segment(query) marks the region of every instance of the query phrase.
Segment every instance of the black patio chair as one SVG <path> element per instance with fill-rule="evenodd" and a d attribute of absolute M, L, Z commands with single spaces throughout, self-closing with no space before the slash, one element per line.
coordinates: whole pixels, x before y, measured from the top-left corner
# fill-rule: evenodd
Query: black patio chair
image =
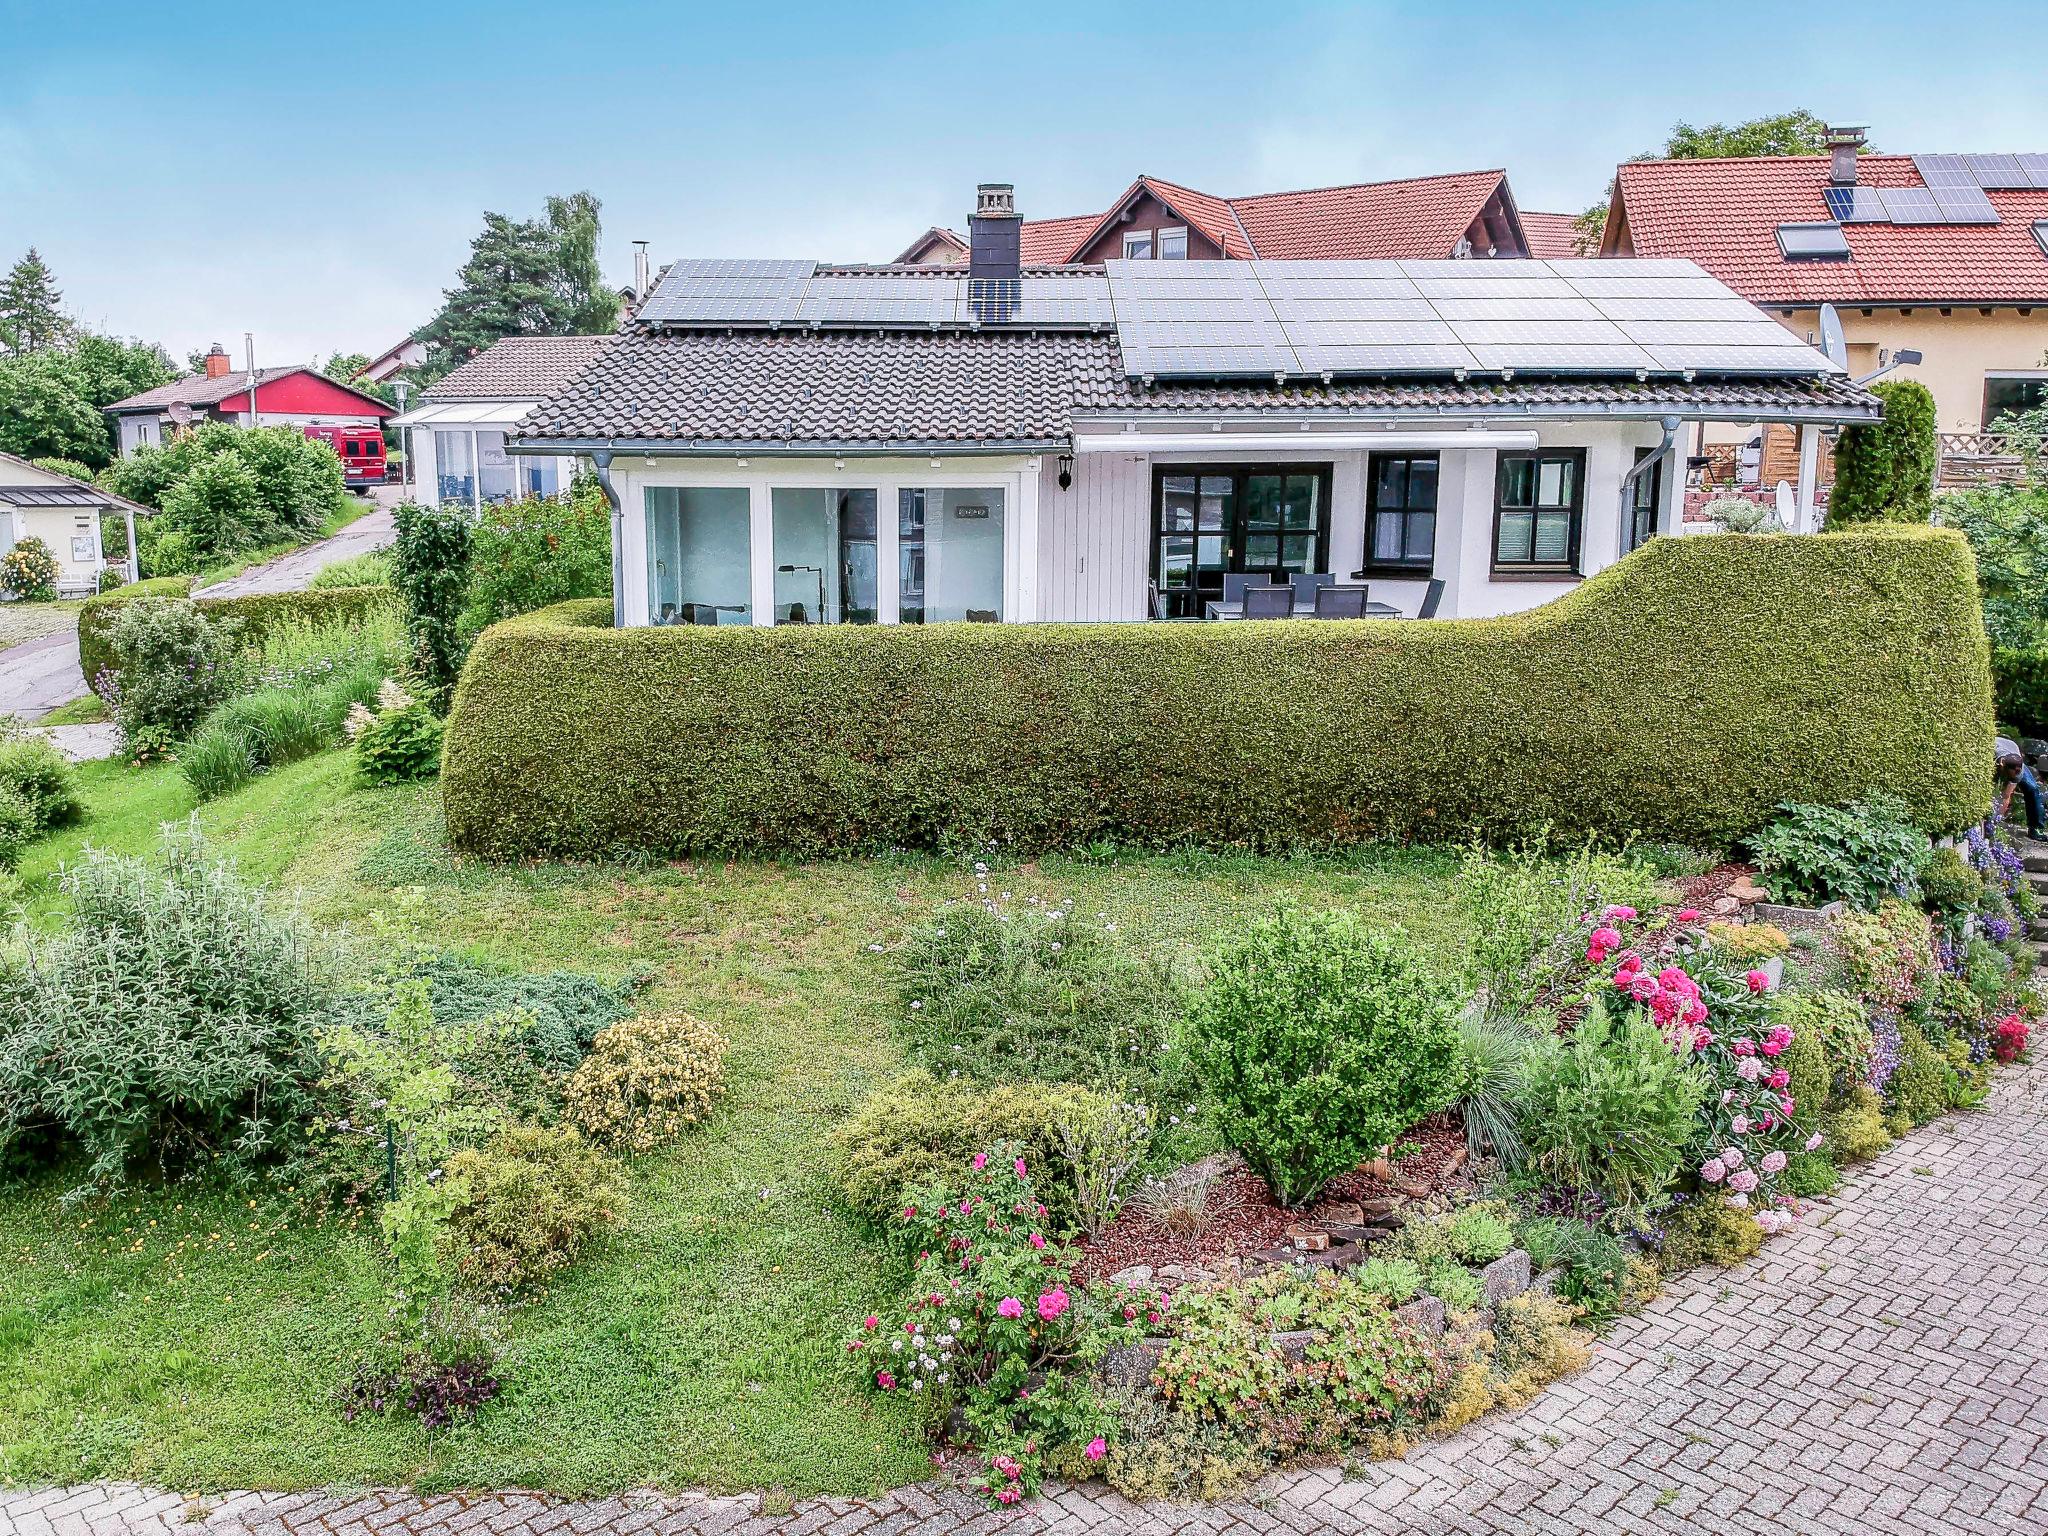
<path fill-rule="evenodd" d="M 1425 595 L 1417 615 L 1421 619 L 1435 618 L 1443 594 L 1445 583 L 1442 579 L 1432 579 L 1428 584 Z"/>
<path fill-rule="evenodd" d="M 1318 619 L 1358 619 L 1366 616 L 1368 603 L 1368 587 L 1361 585 L 1327 586 L 1317 588 L 1315 596 L 1314 617 Z"/>
<path fill-rule="evenodd" d="M 1291 586 L 1269 585 L 1247 587 L 1244 596 L 1244 617 L 1248 619 L 1281 619 L 1291 617 L 1293 612 L 1293 592 Z"/>

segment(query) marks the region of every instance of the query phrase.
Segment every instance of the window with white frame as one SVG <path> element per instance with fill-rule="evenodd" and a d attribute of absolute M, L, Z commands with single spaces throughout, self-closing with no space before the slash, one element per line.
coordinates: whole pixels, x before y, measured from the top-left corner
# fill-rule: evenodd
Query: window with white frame
<path fill-rule="evenodd" d="M 648 617 L 653 625 L 718 625 L 750 623 L 752 612 L 752 548 L 749 491 L 744 487 L 651 487 L 646 490 Z"/>
<path fill-rule="evenodd" d="M 1162 260 L 1186 260 L 1188 256 L 1188 232 L 1184 227 L 1176 228 L 1162 228 L 1157 233 L 1158 258 Z"/>
<path fill-rule="evenodd" d="M 1152 259 L 1154 254 L 1154 237 L 1152 231 L 1131 231 L 1124 233 L 1122 240 L 1124 259 L 1131 260 Z"/>

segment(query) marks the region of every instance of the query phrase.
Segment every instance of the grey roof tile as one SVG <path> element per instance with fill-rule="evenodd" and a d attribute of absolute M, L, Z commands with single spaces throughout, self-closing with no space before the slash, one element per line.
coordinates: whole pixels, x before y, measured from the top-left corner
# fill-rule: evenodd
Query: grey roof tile
<path fill-rule="evenodd" d="M 630 332 L 528 416 L 521 439 L 756 445 L 1049 445 L 1069 438 L 1076 417 L 1116 413 L 1413 411 L 1426 414 L 1561 407 L 1756 411 L 1824 408 L 1876 413 L 1872 396 L 1838 379 L 1774 377 L 1681 381 L 1391 379 L 1143 386 L 1125 376 L 1115 334 L 1077 332 L 642 331 Z"/>
<path fill-rule="evenodd" d="M 615 338 L 610 335 L 586 336 L 515 336 L 501 339 L 422 391 L 422 399 L 434 401 L 474 399 L 543 399 L 564 387 Z"/>

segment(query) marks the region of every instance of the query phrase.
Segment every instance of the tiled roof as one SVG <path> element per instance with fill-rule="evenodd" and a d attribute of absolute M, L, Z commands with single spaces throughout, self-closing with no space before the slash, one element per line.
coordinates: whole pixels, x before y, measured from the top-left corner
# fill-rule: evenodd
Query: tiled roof
<path fill-rule="evenodd" d="M 486 399 L 542 399 L 563 387 L 614 339 L 611 335 L 556 337 L 506 336 L 422 391 L 424 400 Z"/>
<path fill-rule="evenodd" d="M 1852 260 L 1787 262 L 1776 243 L 1776 227 L 1782 223 L 1826 221 L 1827 156 L 1631 162 L 1619 167 L 1615 199 L 1622 218 L 1610 218 L 1605 254 L 1613 254 L 1624 229 L 1636 257 L 1688 257 L 1752 302 L 1783 304 L 2048 303 L 2048 256 L 2034 238 L 2031 225 L 2048 217 L 2048 190 L 1986 192 L 2001 222 L 1989 225 L 1861 223 L 1842 226 Z M 1862 155 L 1857 162 L 1859 182 L 1880 188 L 1924 185 L 1909 155 Z"/>
<path fill-rule="evenodd" d="M 1027 264 L 1054 265 L 1072 262 L 1136 193 L 1148 192 L 1180 213 L 1234 259 L 1446 259 L 1505 176 L 1502 170 L 1490 170 L 1225 199 L 1153 177 L 1140 177 L 1104 213 L 1022 221 L 1021 258 Z M 937 237 L 964 253 L 968 243 L 954 231 L 935 227 L 902 253 L 907 257 Z M 1533 256 L 1577 253 L 1530 251 Z"/>
<path fill-rule="evenodd" d="M 1424 415 L 1585 407 L 1589 414 L 1718 408 L 1740 415 L 1772 410 L 1876 414 L 1869 394 L 1833 378 L 1668 381 L 1516 379 L 1512 381 L 1409 380 L 1161 385 L 1146 389 L 1126 376 L 1114 334 L 1077 332 L 645 332 L 624 335 L 577 378 L 528 416 L 518 434 L 525 439 L 726 444 L 763 448 L 787 445 L 1052 445 L 1068 439 L 1076 417 L 1127 412 L 1409 412 Z"/>
<path fill-rule="evenodd" d="M 198 375 L 186 377 L 113 403 L 104 408 L 113 413 L 165 408 L 178 403 L 194 406 L 209 406 L 246 390 L 248 377 L 246 370 L 214 378 Z M 312 371 L 302 367 L 290 367 L 258 369 L 257 376 L 259 383 L 267 383 L 299 373 Z"/>
<path fill-rule="evenodd" d="M 1582 255 L 1578 244 L 1580 237 L 1573 215 L 1523 210 L 1519 215 L 1532 259 L 1570 259 Z"/>
<path fill-rule="evenodd" d="M 1272 259 L 1446 259 L 1505 176 L 1498 169 L 1394 181 L 1234 198 L 1230 203 L 1260 257 Z"/>

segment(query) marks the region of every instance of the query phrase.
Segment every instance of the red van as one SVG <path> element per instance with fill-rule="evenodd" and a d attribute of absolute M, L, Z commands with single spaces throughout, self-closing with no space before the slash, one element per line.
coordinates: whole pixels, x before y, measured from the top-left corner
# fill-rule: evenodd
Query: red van
<path fill-rule="evenodd" d="M 381 430 L 375 425 L 356 427 L 308 425 L 302 429 L 306 437 L 326 442 L 336 453 L 343 465 L 345 484 L 352 488 L 385 484 L 389 472 Z"/>

